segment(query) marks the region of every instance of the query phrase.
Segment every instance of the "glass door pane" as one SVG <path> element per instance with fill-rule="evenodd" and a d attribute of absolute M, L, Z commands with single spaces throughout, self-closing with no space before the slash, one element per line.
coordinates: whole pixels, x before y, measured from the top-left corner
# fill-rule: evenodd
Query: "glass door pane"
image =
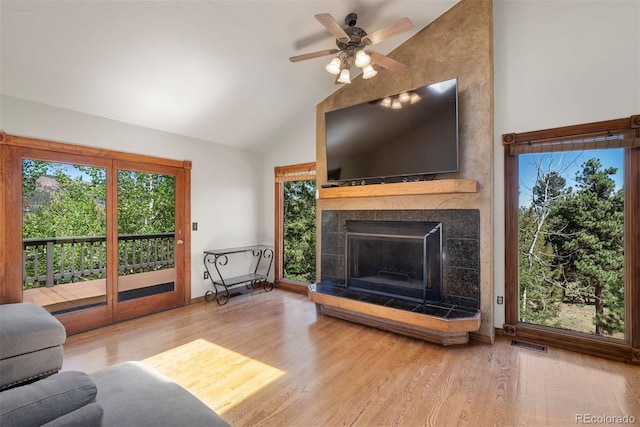
<path fill-rule="evenodd" d="M 176 176 L 170 170 L 166 173 L 133 170 L 118 166 L 117 179 L 118 276 L 117 285 L 118 319 L 125 318 L 148 313 L 176 305 L 179 298 L 176 270 L 176 245 L 181 244 L 182 240 L 176 238 Z"/>
<path fill-rule="evenodd" d="M 518 219 L 519 229 L 519 321 L 560 328 L 595 335 L 624 339 L 625 326 L 624 221 L 624 149 L 608 149 L 519 155 L 520 194 Z"/>
<path fill-rule="evenodd" d="M 23 159 L 22 168 L 23 301 L 39 304 L 54 314 L 70 313 L 87 308 L 105 306 L 107 302 L 107 257 L 106 224 L 107 209 L 106 168 L 77 165 L 59 162 Z"/>
<path fill-rule="evenodd" d="M 316 203 L 315 199 L 316 189 L 316 180 L 302 180 L 284 182 L 283 211 L 283 277 L 290 280 L 311 283 L 315 281 L 316 273 Z"/>

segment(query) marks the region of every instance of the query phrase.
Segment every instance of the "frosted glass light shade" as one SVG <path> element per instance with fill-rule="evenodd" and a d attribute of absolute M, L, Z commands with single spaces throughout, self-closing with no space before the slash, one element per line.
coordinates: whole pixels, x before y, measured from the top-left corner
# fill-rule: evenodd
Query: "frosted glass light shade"
<path fill-rule="evenodd" d="M 363 69 L 363 79 L 368 79 L 374 77 L 376 74 L 377 76 L 377 71 L 370 65 L 366 65 Z"/>
<path fill-rule="evenodd" d="M 340 83 L 346 84 L 350 84 L 351 82 L 350 78 L 350 74 L 349 70 L 345 68 L 340 73 L 340 75 L 337 81 Z"/>
<path fill-rule="evenodd" d="M 341 61 L 338 57 L 332 59 L 330 63 L 326 65 L 325 69 L 331 74 L 336 75 L 340 73 Z"/>
<path fill-rule="evenodd" d="M 354 64 L 359 68 L 363 68 L 369 65 L 371 60 L 370 56 L 363 50 L 361 50 L 356 53 L 355 60 Z"/>

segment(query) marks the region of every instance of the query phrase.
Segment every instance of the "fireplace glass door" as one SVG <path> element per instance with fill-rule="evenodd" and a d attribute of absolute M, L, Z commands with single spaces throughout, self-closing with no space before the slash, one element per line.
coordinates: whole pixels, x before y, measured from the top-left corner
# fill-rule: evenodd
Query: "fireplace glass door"
<path fill-rule="evenodd" d="M 382 295 L 424 302 L 429 301 L 440 301 L 442 280 L 442 239 L 441 223 L 414 222 L 363 221 L 347 221 L 346 272 L 347 286 L 352 289 Z"/>

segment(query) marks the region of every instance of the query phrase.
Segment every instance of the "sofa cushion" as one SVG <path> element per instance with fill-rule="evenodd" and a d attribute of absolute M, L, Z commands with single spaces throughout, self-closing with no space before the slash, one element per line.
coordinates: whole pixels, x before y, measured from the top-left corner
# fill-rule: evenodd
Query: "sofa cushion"
<path fill-rule="evenodd" d="M 91 403 L 78 409 L 53 420 L 43 425 L 42 427 L 102 427 L 103 409 L 98 403 Z"/>
<path fill-rule="evenodd" d="M 29 382 L 56 373 L 62 367 L 63 359 L 63 346 L 56 346 L 25 354 L 19 355 L 5 359 L 0 360 L 0 389 L 11 387 L 17 384 Z"/>
<path fill-rule="evenodd" d="M 55 374 L 45 379 L 26 385 L 3 391 L 0 395 L 0 425 L 4 427 L 15 426 L 25 427 L 30 426 L 40 426 L 95 401 L 97 391 L 95 383 L 89 375 L 82 372 L 69 371 Z"/>
<path fill-rule="evenodd" d="M 16 356 L 63 344 L 66 338 L 66 332 L 64 326 L 53 316 L 43 308 L 35 304 L 30 303 L 0 304 L 0 359 Z"/>
<path fill-rule="evenodd" d="M 155 427 L 166 426 L 230 426 L 227 422 L 189 392 L 162 374 L 140 362 L 127 362 L 99 370 L 91 374 L 98 388 L 96 400 L 104 409 L 103 426 L 134 426 L 138 427 L 151 426 Z"/>

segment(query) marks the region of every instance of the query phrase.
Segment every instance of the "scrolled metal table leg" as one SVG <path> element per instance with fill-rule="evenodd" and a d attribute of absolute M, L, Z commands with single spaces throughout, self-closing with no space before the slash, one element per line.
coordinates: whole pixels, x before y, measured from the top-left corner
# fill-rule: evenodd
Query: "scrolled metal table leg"
<path fill-rule="evenodd" d="M 205 293 L 204 297 L 207 302 L 210 302 L 216 299 L 216 295 L 213 291 L 209 290 L 208 289 Z"/>
<path fill-rule="evenodd" d="M 222 306 L 226 304 L 229 300 L 230 299 L 230 295 L 229 291 L 225 285 L 225 292 L 218 295 L 216 299 L 218 304 L 218 305 Z"/>

